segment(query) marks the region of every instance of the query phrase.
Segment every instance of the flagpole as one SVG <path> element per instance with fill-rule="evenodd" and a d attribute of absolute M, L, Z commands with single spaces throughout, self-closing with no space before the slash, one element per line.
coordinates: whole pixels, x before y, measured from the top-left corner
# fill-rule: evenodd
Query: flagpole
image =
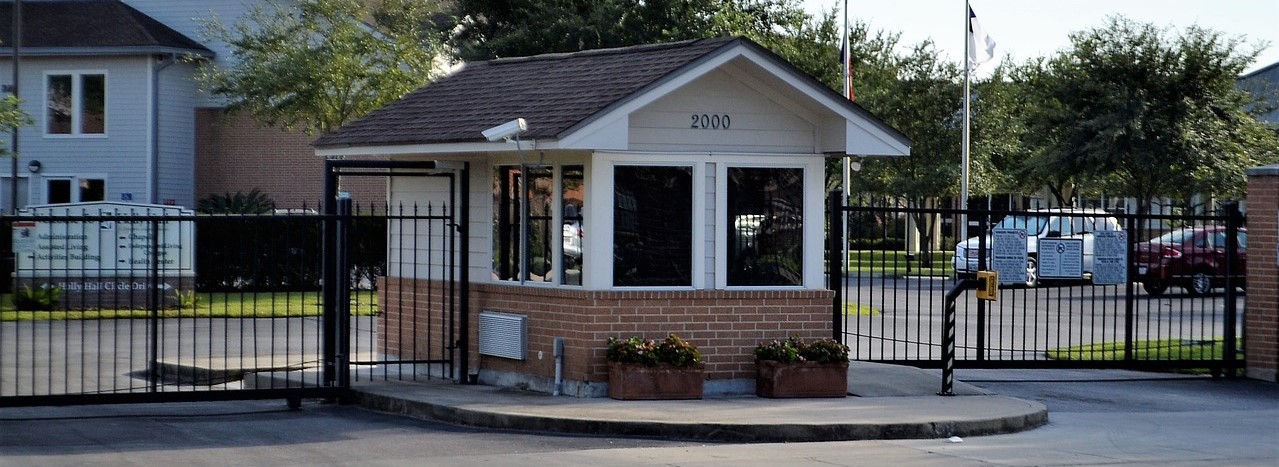
<path fill-rule="evenodd" d="M 960 241 L 967 236 L 968 226 L 967 213 L 969 194 L 969 169 L 970 117 L 970 79 L 971 69 L 970 60 L 973 35 L 971 17 L 971 9 L 969 1 L 965 0 L 964 21 L 964 70 L 963 103 L 962 150 L 961 154 L 962 160 L 961 170 L 962 176 L 960 210 L 961 208 L 960 220 L 961 226 L 956 235 L 956 240 Z"/>
<path fill-rule="evenodd" d="M 845 98 L 849 98 L 850 80 L 851 50 L 849 21 L 848 0 L 845 0 L 843 10 L 843 32 L 841 52 L 842 56 L 841 64 L 843 81 L 843 93 Z M 847 200 L 851 199 L 850 186 L 850 155 L 845 153 L 842 159 L 842 186 L 845 205 L 849 204 Z M 846 268 L 849 255 L 848 241 L 842 242 L 842 262 L 841 269 Z M 847 211 L 841 210 L 842 214 L 841 218 L 845 229 L 847 229 Z"/>

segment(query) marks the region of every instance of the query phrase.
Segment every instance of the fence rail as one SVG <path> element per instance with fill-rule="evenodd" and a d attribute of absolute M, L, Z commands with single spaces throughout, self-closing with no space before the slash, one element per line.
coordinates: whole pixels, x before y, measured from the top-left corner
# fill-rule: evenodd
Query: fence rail
<path fill-rule="evenodd" d="M 1173 216 L 1114 213 L 1097 210 L 967 210 L 909 207 L 896 203 L 843 206 L 839 194 L 832 194 L 831 225 L 840 227 L 832 230 L 831 278 L 837 293 L 834 330 L 851 347 L 854 359 L 940 368 L 944 365 L 942 348 L 946 319 L 944 294 L 960 279 L 991 268 L 998 259 L 1005 272 L 1017 249 L 1024 248 L 1025 277 L 1002 285 L 995 302 L 979 301 L 971 293 L 958 296 L 954 319 L 956 364 L 962 367 L 1070 368 L 1074 367 L 1152 369 L 1205 368 L 1216 373 L 1241 368 L 1239 316 L 1245 283 L 1246 237 L 1243 217 L 1230 210 L 1214 215 Z M 1027 246 L 995 245 L 996 230 L 1007 233 L 1026 232 Z M 1081 249 L 1079 265 L 1061 263 L 1073 257 Z M 1054 248 L 1041 255 L 1037 249 L 1040 244 Z M 1117 238 L 1122 259 L 1113 255 Z M 955 228 L 967 224 L 967 233 Z"/>
<path fill-rule="evenodd" d="M 417 361 L 402 361 L 386 340 L 386 284 L 388 275 L 397 282 L 397 297 L 436 296 L 435 301 L 397 310 L 397 318 L 407 323 L 452 321 L 457 295 L 426 288 L 435 284 L 456 285 L 458 215 L 447 205 L 336 210 L 329 214 L 227 215 L 103 215 L 95 211 L 0 217 L 0 228 L 13 238 L 1 246 L 11 272 L 11 291 L 0 297 L 0 406 L 268 398 L 335 398 L 344 394 L 353 365 L 359 378 L 418 377 Z M 420 251 L 411 262 L 388 261 L 388 251 Z M 432 345 L 453 347 L 452 337 L 432 340 Z M 451 354 L 437 362 L 451 364 Z"/>

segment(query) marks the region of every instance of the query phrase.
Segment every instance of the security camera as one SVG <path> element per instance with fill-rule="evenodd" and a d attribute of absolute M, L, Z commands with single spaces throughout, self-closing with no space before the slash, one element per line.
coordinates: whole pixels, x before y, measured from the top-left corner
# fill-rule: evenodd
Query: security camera
<path fill-rule="evenodd" d="M 524 118 L 517 118 L 506 123 L 487 129 L 482 132 L 485 137 L 490 141 L 497 141 L 509 138 L 527 130 L 527 124 Z"/>

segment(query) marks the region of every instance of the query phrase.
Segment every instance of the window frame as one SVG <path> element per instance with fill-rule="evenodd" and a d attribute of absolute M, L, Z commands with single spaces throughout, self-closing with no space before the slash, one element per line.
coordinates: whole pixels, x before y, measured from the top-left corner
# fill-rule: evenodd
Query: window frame
<path fill-rule="evenodd" d="M 83 183 L 96 180 L 102 182 L 102 200 L 89 200 L 92 201 L 108 201 L 109 186 L 107 176 L 91 175 L 84 176 L 52 174 L 40 177 L 41 196 L 42 204 L 55 204 L 50 201 L 50 194 L 49 183 L 53 181 L 67 181 L 69 185 L 68 203 L 73 203 L 90 202 L 84 200 L 82 195 L 84 190 L 81 186 Z"/>
<path fill-rule="evenodd" d="M 803 178 L 802 189 L 802 198 L 804 205 L 801 211 L 803 230 L 801 236 L 803 240 L 802 277 L 800 285 L 728 285 L 728 231 L 731 226 L 717 223 L 714 234 L 715 238 L 714 280 L 716 289 L 731 290 L 795 290 L 824 289 L 824 254 L 819 255 L 820 259 L 814 260 L 812 252 L 825 252 L 824 246 L 825 200 L 822 184 L 815 180 L 824 180 L 825 159 L 820 157 L 786 154 L 763 157 L 752 155 L 716 158 L 715 177 L 716 188 L 715 215 L 720 216 L 727 212 L 728 168 L 757 168 L 800 169 Z"/>
<path fill-rule="evenodd" d="M 707 182 L 708 164 L 714 164 L 703 154 L 596 152 L 594 162 L 587 165 L 587 181 L 586 238 L 583 247 L 594 253 L 586 255 L 584 269 L 592 272 L 583 278 L 583 287 L 594 290 L 645 291 L 684 291 L 710 288 L 706 279 L 707 271 L 706 262 Z M 692 235 L 691 282 L 689 286 L 614 286 L 613 281 L 613 247 L 614 229 L 612 217 L 615 201 L 614 170 L 618 166 L 690 167 L 692 171 Z M 609 239 L 601 245 L 588 244 L 593 239 Z"/>
<path fill-rule="evenodd" d="M 563 243 L 563 171 L 566 166 L 581 167 L 584 177 L 583 201 L 588 207 L 592 204 L 586 175 L 589 171 L 586 163 L 568 160 L 546 163 L 539 165 L 551 168 L 551 189 L 550 198 L 556 202 L 551 203 L 550 236 L 549 242 L 551 261 L 550 269 L 546 275 L 552 280 L 538 281 L 524 278 L 522 272 L 513 278 L 505 279 L 497 277 L 498 235 L 498 207 L 491 198 L 488 203 L 494 224 L 488 232 L 490 236 L 489 275 L 494 283 L 541 287 L 563 287 L 582 288 L 584 284 L 564 284 L 565 273 Z M 519 161 L 493 161 L 486 176 L 490 189 L 494 189 L 498 172 L 506 168 L 513 168 L 518 172 L 520 165 Z M 582 238 L 583 259 L 591 257 L 586 248 L 586 239 Z M 515 239 L 525 248 L 523 239 Z M 584 219 L 588 218 L 586 213 L 579 213 Z M 584 220 L 582 230 L 586 229 Z"/>
<path fill-rule="evenodd" d="M 49 70 L 44 72 L 41 90 L 42 100 L 42 118 L 40 123 L 42 135 L 47 138 L 103 138 L 108 136 L 109 108 L 109 77 L 106 70 Z M 71 80 L 70 96 L 71 100 L 71 114 L 70 129 L 69 133 L 56 133 L 50 131 L 49 124 L 51 118 L 49 90 L 53 77 L 69 76 Z M 103 118 L 102 133 L 84 133 L 83 111 L 84 107 L 84 95 L 83 84 L 85 76 L 102 76 L 102 110 Z"/>
<path fill-rule="evenodd" d="M 803 273 L 805 257 L 804 253 L 808 246 L 803 240 L 809 219 L 806 211 L 804 191 L 806 180 L 805 168 L 797 166 L 777 166 L 761 167 L 752 165 L 736 164 L 724 164 L 722 197 L 724 198 L 724 208 L 717 211 L 717 217 L 723 224 L 717 226 L 719 231 L 723 231 L 723 241 L 722 255 L 717 256 L 717 263 L 722 262 L 724 266 L 724 287 L 733 288 L 790 287 L 802 286 L 804 281 Z M 730 278 L 729 264 L 734 255 L 728 248 L 732 245 L 729 241 L 730 231 L 737 228 L 735 222 L 726 216 L 734 210 L 728 203 L 730 178 L 729 172 L 735 170 L 793 170 L 799 172 L 799 209 L 801 229 L 799 235 L 800 241 L 799 268 L 800 275 L 798 284 L 763 284 L 735 285 L 728 282 Z"/>

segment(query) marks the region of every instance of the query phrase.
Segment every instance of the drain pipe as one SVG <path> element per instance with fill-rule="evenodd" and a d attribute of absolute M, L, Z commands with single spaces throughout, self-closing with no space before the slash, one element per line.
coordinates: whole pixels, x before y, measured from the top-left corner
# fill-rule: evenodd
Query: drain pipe
<path fill-rule="evenodd" d="M 563 371 L 564 349 L 564 338 L 560 337 L 556 337 L 554 340 L 554 344 L 555 374 L 555 388 L 553 394 L 555 396 L 560 396 L 563 388 Z"/>

